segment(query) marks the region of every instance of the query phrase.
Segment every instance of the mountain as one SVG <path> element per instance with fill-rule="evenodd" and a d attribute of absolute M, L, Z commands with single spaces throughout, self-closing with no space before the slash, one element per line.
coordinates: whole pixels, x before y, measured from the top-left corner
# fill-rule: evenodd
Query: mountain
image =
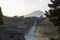
<path fill-rule="evenodd" d="M 37 17 L 44 16 L 45 18 L 44 12 L 43 12 L 39 10 L 38 10 L 36 11 L 35 11 L 29 14 L 24 16 L 25 17 Z"/>

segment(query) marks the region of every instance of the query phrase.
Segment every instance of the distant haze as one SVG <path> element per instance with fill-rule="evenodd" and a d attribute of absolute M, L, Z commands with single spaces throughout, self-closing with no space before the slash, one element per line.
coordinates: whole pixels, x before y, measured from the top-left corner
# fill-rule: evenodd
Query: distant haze
<path fill-rule="evenodd" d="M 49 9 L 48 4 L 49 2 L 50 4 L 50 0 L 0 0 L 0 5 L 2 8 L 3 14 L 6 16 L 11 16 L 11 17 L 16 15 L 19 16 L 26 15 L 34 11 L 39 10 L 43 11 L 44 13 L 44 11 Z"/>
<path fill-rule="evenodd" d="M 45 13 L 39 10 L 35 11 L 27 15 L 24 16 L 27 17 L 38 17 L 42 16 L 45 17 L 44 13 L 45 15 Z"/>

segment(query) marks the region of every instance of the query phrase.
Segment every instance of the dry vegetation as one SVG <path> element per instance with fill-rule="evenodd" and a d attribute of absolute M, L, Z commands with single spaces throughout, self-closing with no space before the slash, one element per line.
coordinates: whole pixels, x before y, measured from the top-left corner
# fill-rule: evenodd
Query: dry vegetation
<path fill-rule="evenodd" d="M 38 26 L 40 27 L 36 27 L 36 32 L 39 32 L 37 33 L 42 34 L 42 37 L 46 37 L 50 38 L 51 37 L 56 38 L 58 34 L 55 28 L 52 27 L 52 28 L 47 27 L 43 26 Z"/>

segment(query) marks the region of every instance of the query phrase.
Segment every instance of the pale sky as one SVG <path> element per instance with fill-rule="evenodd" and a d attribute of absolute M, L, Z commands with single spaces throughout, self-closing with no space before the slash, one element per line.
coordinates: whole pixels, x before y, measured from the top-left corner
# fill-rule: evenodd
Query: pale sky
<path fill-rule="evenodd" d="M 13 16 L 18 15 L 16 16 L 26 15 L 33 12 L 33 11 L 40 10 L 44 12 L 44 11 L 49 9 L 48 4 L 49 2 L 50 4 L 50 0 L 0 0 L 0 6 L 2 7 L 2 11 L 5 16 Z"/>

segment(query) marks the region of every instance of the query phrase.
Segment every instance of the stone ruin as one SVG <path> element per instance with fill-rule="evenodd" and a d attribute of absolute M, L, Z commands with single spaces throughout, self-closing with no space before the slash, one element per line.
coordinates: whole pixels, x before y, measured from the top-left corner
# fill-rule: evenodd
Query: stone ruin
<path fill-rule="evenodd" d="M 1 7 L 0 8 L 0 40 L 25 40 L 24 36 L 24 32 L 20 32 L 22 31 L 22 29 L 20 30 L 14 29 L 10 29 L 6 27 L 8 26 L 4 25 L 2 12 Z"/>

